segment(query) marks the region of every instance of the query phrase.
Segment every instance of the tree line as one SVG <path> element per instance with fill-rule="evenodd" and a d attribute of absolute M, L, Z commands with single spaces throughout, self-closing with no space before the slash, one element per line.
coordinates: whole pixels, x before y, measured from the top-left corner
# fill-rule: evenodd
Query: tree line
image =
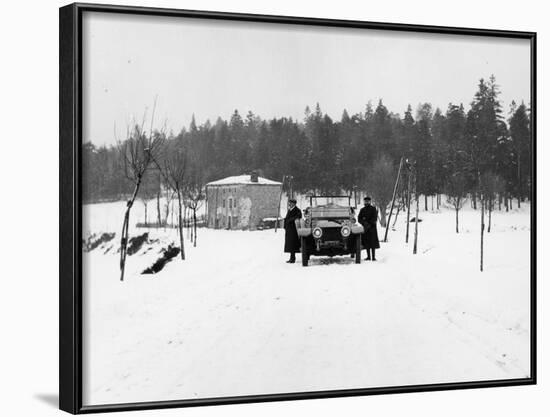
<path fill-rule="evenodd" d="M 371 194 L 380 207 L 381 225 L 386 227 L 386 208 L 392 199 L 392 209 L 396 198 L 392 188 L 393 181 L 404 160 L 407 188 L 401 187 L 399 198 L 410 211 L 411 181 L 413 177 L 417 214 L 419 195 L 424 195 L 424 205 L 427 210 L 429 196 L 445 195 L 456 211 L 456 230 L 458 234 L 458 212 L 468 196 L 475 206 L 481 204 L 481 234 L 482 256 L 485 210 L 490 216 L 494 203 L 509 205 L 513 196 L 519 205 L 526 199 L 530 199 L 532 158 L 530 110 L 526 104 L 513 102 L 506 116 L 499 99 L 500 89 L 492 75 L 488 80 L 481 79 L 468 110 L 461 104 L 450 103 L 445 111 L 426 103 L 419 104 L 414 115 L 410 104 L 402 116 L 390 112 L 380 99 L 375 109 L 369 101 L 364 112 L 351 115 L 344 109 L 339 122 L 322 112 L 318 103 L 313 110 L 307 107 L 302 121 L 284 117 L 265 120 L 249 111 L 244 119 L 236 109 L 228 121 L 219 117 L 213 125 L 209 121 L 197 126 L 194 116 L 189 127 L 175 134 L 153 128 L 154 108 L 149 129 L 145 127 L 146 118 L 127 129 L 125 138 L 114 146 L 97 147 L 89 142 L 83 145 L 83 202 L 127 199 L 121 237 L 121 280 L 123 280 L 130 211 L 137 197 L 147 202 L 157 196 L 158 226 L 162 225 L 159 203 L 161 191 L 168 191 L 171 198 L 177 197 L 181 258 L 185 258 L 182 227 L 182 206 L 192 211 L 195 226 L 194 241 L 196 246 L 196 212 L 205 198 L 204 188 L 207 182 L 228 176 L 255 171 L 271 179 L 291 178 L 293 183 L 283 182 L 288 191 L 335 194 L 360 190 Z"/>
<path fill-rule="evenodd" d="M 384 180 L 388 172 L 395 174 L 401 156 L 415 165 L 417 180 L 417 191 L 424 196 L 426 209 L 428 196 L 444 194 L 457 201 L 469 195 L 476 205 L 483 184 L 495 188 L 494 192 L 507 203 L 512 196 L 519 203 L 530 198 L 531 180 L 531 123 L 529 105 L 513 103 L 506 115 L 499 98 L 500 90 L 493 75 L 487 80 L 481 79 L 468 110 L 461 104 L 450 103 L 444 111 L 427 103 L 420 104 L 414 112 L 410 104 L 402 115 L 390 112 L 381 99 L 375 107 L 369 102 L 364 111 L 351 115 L 344 109 L 340 120 L 334 120 L 317 105 L 312 109 L 306 107 L 303 120 L 284 117 L 265 120 L 249 111 L 244 118 L 236 109 L 228 121 L 219 117 L 213 125 L 209 120 L 198 126 L 194 116 L 188 128 L 182 128 L 178 134 L 154 131 L 165 136 L 165 148 L 184 149 L 201 168 L 201 179 L 206 182 L 257 170 L 261 175 L 279 181 L 285 176 L 292 177 L 292 191 L 326 193 L 351 192 L 358 189 L 371 193 L 380 206 L 388 202 L 376 195 L 376 183 Z M 88 202 L 123 199 L 132 194 L 133 184 L 124 174 L 124 162 L 120 156 L 120 146 L 101 146 L 85 143 L 83 147 L 83 201 Z M 142 193 L 155 196 L 163 180 L 157 169 L 144 174 Z"/>

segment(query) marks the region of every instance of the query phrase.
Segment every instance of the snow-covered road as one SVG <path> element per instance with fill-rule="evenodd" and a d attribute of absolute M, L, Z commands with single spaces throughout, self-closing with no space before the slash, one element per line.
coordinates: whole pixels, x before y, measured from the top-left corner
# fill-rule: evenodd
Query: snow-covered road
<path fill-rule="evenodd" d="M 530 247 L 528 207 L 520 211 L 494 214 L 492 232 L 486 235 L 485 272 L 479 272 L 479 213 L 468 209 L 461 213 L 461 234 L 454 233 L 454 212 L 421 212 L 418 255 L 412 255 L 412 245 L 404 243 L 405 222 L 401 217 L 377 256 L 379 261 L 355 265 L 351 258 L 313 259 L 309 267 L 286 264 L 282 250 L 284 233 L 271 230 L 251 232 L 199 229 L 198 247 L 194 248 L 186 240 L 187 260 L 174 259 L 158 275 L 139 275 L 158 255 L 159 243 L 128 258 L 127 281 L 118 281 L 118 256 L 100 249 L 84 254 L 84 366 L 84 404 L 98 404 L 401 385 L 529 377 Z M 172 231 L 150 233 L 166 242 L 176 238 Z"/>

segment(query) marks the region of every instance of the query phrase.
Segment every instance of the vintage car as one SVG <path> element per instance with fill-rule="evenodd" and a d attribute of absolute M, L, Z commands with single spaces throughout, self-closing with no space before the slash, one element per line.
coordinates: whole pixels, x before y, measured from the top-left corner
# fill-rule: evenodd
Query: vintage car
<path fill-rule="evenodd" d="M 310 256 L 329 256 L 350 255 L 355 258 L 355 263 L 361 263 L 361 235 L 364 231 L 363 226 L 356 222 L 354 209 L 351 204 L 351 196 L 310 196 L 310 206 L 304 210 L 304 217 L 296 221 L 298 235 L 301 241 L 302 266 L 307 266 Z M 321 201 L 326 204 L 316 204 Z"/>

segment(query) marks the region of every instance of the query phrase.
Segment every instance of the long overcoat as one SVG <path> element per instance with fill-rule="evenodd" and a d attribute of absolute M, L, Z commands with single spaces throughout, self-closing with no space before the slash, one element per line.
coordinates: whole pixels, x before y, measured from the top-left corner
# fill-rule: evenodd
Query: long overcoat
<path fill-rule="evenodd" d="M 296 205 L 292 210 L 288 210 L 284 220 L 285 238 L 284 252 L 291 253 L 300 251 L 300 240 L 298 236 L 295 220 L 302 218 L 302 212 Z"/>
<path fill-rule="evenodd" d="M 365 231 L 362 235 L 362 244 L 365 249 L 380 248 L 377 230 L 378 211 L 374 205 L 368 205 L 361 208 L 358 217 L 358 222 L 363 226 Z"/>

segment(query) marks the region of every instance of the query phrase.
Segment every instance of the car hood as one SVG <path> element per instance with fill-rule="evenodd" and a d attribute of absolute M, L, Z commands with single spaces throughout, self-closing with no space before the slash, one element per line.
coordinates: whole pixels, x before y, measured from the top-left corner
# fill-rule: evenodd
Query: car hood
<path fill-rule="evenodd" d="M 326 228 L 331 227 L 341 227 L 347 222 L 343 219 L 339 220 L 321 220 L 313 221 L 312 227 L 316 227 Z"/>

